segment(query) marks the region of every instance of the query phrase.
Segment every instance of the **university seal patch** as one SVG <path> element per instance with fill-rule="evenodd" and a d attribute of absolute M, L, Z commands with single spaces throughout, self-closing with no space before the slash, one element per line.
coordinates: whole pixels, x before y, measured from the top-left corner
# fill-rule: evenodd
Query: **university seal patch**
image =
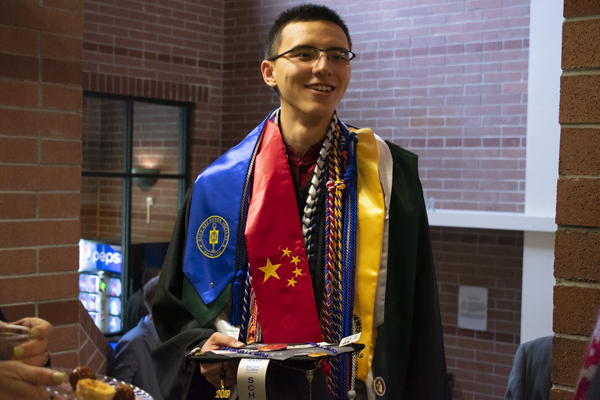
<path fill-rule="evenodd" d="M 210 258 L 217 258 L 223 253 L 229 241 L 230 233 L 228 224 L 221 216 L 210 216 L 200 226 L 197 232 L 196 238 L 196 242 L 199 249 L 204 255 Z"/>
<path fill-rule="evenodd" d="M 373 381 L 373 388 L 377 396 L 381 396 L 380 397 L 384 395 L 386 391 L 386 387 L 385 382 L 382 377 L 376 377 Z"/>

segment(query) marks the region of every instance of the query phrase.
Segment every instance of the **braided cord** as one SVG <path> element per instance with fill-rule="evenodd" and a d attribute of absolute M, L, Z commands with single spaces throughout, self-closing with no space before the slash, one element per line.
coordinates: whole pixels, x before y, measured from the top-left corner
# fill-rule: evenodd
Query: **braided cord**
<path fill-rule="evenodd" d="M 247 344 L 248 344 L 247 339 L 249 335 L 250 325 L 252 316 L 250 310 L 252 310 L 251 305 L 251 291 L 253 290 L 252 286 L 252 278 L 250 272 L 250 268 L 247 268 L 244 289 L 243 298 L 242 315 L 242 319 L 240 327 L 239 340 Z"/>
<path fill-rule="evenodd" d="M 341 324 L 343 297 L 342 277 L 343 245 L 343 229 L 342 193 L 345 188 L 345 183 L 341 178 L 340 155 L 338 149 L 334 148 L 332 152 L 331 163 L 332 170 L 331 179 L 327 183 L 327 187 L 330 194 L 333 215 L 331 220 L 332 226 L 331 230 L 332 240 L 331 239 L 333 253 L 331 270 L 333 275 L 333 298 L 332 303 L 333 307 L 332 314 L 332 335 L 331 339 L 335 342 L 340 342 L 342 330 Z"/>
<path fill-rule="evenodd" d="M 307 255 L 307 259 L 311 273 L 311 277 L 314 278 L 313 274 L 315 270 L 318 233 L 318 225 L 320 218 L 320 208 L 318 204 L 323 201 L 322 190 L 324 186 L 322 178 L 325 172 L 326 162 L 330 147 L 335 124 L 332 122 L 329 127 L 324 141 L 311 179 L 311 183 L 303 212 L 302 220 L 302 231 Z"/>
<path fill-rule="evenodd" d="M 343 129 L 336 123 L 336 134 L 329 153 L 329 165 L 327 185 L 328 196 L 326 207 L 326 232 L 325 283 L 323 309 L 328 311 L 323 316 L 325 337 L 328 342 L 338 342 L 352 331 L 355 254 L 356 206 L 357 202 L 355 154 L 355 142 L 349 135 L 347 129 Z M 331 395 L 334 400 L 347 398 L 348 391 L 353 385 L 354 368 L 351 358 L 347 355 L 341 355 L 330 360 L 331 370 L 328 380 Z"/>
<path fill-rule="evenodd" d="M 335 282 L 334 275 L 337 256 L 336 248 L 337 244 L 335 206 L 334 207 L 336 163 L 338 165 L 338 147 L 339 131 L 336 129 L 333 135 L 330 148 L 328 160 L 327 197 L 325 216 L 325 237 L 324 282 L 324 289 L 322 309 L 322 327 L 325 340 L 329 342 L 333 341 L 333 334 L 332 329 L 335 305 L 334 300 L 336 290 L 334 286 Z"/>
<path fill-rule="evenodd" d="M 348 166 L 343 178 L 346 183 L 344 219 L 343 260 L 343 294 L 341 338 L 346 337 L 354 333 L 354 316 L 353 312 L 354 302 L 354 289 L 356 257 L 357 206 L 358 202 L 357 195 L 357 177 L 356 154 L 357 139 L 356 135 L 351 133 L 344 127 L 343 131 L 346 144 Z M 347 354 L 340 357 L 341 385 L 339 398 L 345 398 L 354 388 L 356 366 L 354 354 Z"/>
<path fill-rule="evenodd" d="M 358 140 L 356 134 L 350 133 L 348 139 L 348 166 L 344 178 L 347 183 L 345 210 L 345 240 L 343 241 L 344 251 L 344 258 L 343 262 L 344 268 L 344 292 L 346 295 L 344 299 L 342 329 L 342 337 L 346 337 L 355 333 L 353 327 L 353 315 L 356 257 L 356 237 L 355 233 L 357 230 L 357 178 L 356 155 L 356 148 Z"/>
<path fill-rule="evenodd" d="M 232 308 L 230 318 L 232 325 L 240 325 L 240 330 L 239 339 L 244 338 L 248 321 L 247 317 L 248 311 L 248 286 L 239 287 L 248 279 L 242 280 L 249 272 L 248 263 L 246 250 L 245 229 L 240 229 L 238 233 L 239 235 L 238 246 L 238 251 L 236 271 L 232 288 Z M 247 179 L 247 186 L 242 204 L 241 217 L 242 226 L 245 228 L 247 219 L 248 210 L 252 189 L 252 180 L 253 172 Z M 241 307 L 235 306 L 240 303 L 240 294 L 242 294 Z M 233 291 L 237 287 L 239 288 Z"/>
<path fill-rule="evenodd" d="M 238 339 L 239 340 L 245 343 L 245 339 L 247 335 L 249 320 L 249 293 L 250 289 L 249 282 L 250 277 L 249 272 L 249 267 L 246 276 L 245 283 L 243 291 L 242 304 L 242 308 L 240 328 Z"/>
<path fill-rule="evenodd" d="M 253 287 L 251 285 L 250 302 L 250 308 L 251 312 L 249 318 L 249 323 L 247 335 L 246 340 L 246 344 L 260 343 L 261 339 L 260 330 L 260 326 L 258 322 L 258 305 L 257 305 L 255 292 Z M 252 283 L 249 284 L 252 285 Z"/>
<path fill-rule="evenodd" d="M 324 340 L 331 343 L 339 342 L 342 338 L 361 330 L 356 324 L 353 313 L 356 252 L 357 206 L 357 177 L 356 156 L 357 136 L 336 120 L 338 115 L 334 115 L 325 139 L 311 180 L 311 184 L 302 219 L 302 229 L 309 265 L 316 263 L 317 231 L 320 208 L 318 204 L 325 196 L 325 227 L 324 282 L 321 321 L 321 327 Z M 331 371 L 327 378 L 332 400 L 346 399 L 350 391 L 354 390 L 356 366 L 356 356 L 344 354 L 330 359 Z M 246 262 L 242 320 L 240 331 L 240 340 L 250 343 L 261 341 L 260 326 L 258 322 L 258 311 L 249 269 Z"/>
<path fill-rule="evenodd" d="M 356 256 L 357 202 L 357 175 L 356 158 L 357 136 L 338 124 L 335 129 L 338 133 L 330 151 L 329 170 L 327 185 L 328 192 L 326 229 L 326 294 L 330 293 L 329 298 L 323 300 L 329 304 L 328 313 L 329 328 L 326 340 L 334 343 L 356 332 L 353 310 Z M 331 395 L 334 400 L 346 399 L 354 391 L 356 360 L 354 355 L 343 354 L 331 360 L 331 373 L 328 379 Z"/>
<path fill-rule="evenodd" d="M 328 187 L 325 217 L 325 243 L 324 266 L 324 290 L 322 304 L 322 330 L 325 342 L 332 342 L 332 310 L 333 306 L 332 302 L 333 298 L 333 266 L 335 258 L 333 231 L 335 229 L 334 222 L 332 194 Z M 330 360 L 331 372 L 327 377 L 328 384 L 330 392 L 335 399 L 335 394 L 339 391 L 336 377 L 339 370 L 332 359 Z M 328 181 L 331 181 L 334 174 L 333 162 L 333 152 L 338 146 L 338 142 L 339 132 L 336 130 L 332 141 L 328 163 Z"/>

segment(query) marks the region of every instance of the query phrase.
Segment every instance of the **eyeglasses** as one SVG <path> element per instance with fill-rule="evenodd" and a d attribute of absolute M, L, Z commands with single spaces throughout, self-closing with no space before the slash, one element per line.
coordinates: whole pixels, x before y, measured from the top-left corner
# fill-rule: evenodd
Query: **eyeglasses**
<path fill-rule="evenodd" d="M 341 65 L 349 65 L 350 61 L 355 58 L 356 54 L 351 51 L 341 48 L 320 49 L 312 46 L 301 46 L 289 50 L 268 59 L 270 61 L 274 61 L 281 57 L 289 54 L 289 58 L 294 61 L 307 64 L 316 61 L 320 58 L 321 52 L 325 52 L 327 54 L 327 58 L 334 64 Z"/>

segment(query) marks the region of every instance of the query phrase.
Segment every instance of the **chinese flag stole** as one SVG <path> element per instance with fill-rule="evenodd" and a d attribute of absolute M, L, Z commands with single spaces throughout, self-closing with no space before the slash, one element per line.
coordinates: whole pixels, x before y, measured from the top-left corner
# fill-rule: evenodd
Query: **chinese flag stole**
<path fill-rule="evenodd" d="M 258 307 L 258 318 L 262 328 L 263 343 L 302 343 L 306 341 L 320 342 L 322 339 L 299 217 L 297 209 L 295 191 L 288 165 L 284 146 L 279 128 L 276 124 L 268 121 L 259 153 L 256 157 L 251 201 L 249 207 L 245 235 L 248 256 Z"/>

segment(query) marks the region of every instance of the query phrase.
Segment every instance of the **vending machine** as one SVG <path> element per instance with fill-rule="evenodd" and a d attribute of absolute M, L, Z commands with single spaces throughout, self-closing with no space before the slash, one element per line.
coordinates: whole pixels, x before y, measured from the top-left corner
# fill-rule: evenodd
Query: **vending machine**
<path fill-rule="evenodd" d="M 108 334 L 120 332 L 122 328 L 122 269 L 123 265 L 120 245 L 110 244 L 81 239 L 79 243 L 80 248 L 79 279 L 79 299 L 102 332 Z"/>
<path fill-rule="evenodd" d="M 106 335 L 120 333 L 123 328 L 123 321 L 124 299 L 129 298 L 136 291 L 141 289 L 143 272 L 145 268 L 161 268 L 168 246 L 168 242 L 135 242 L 130 245 L 130 264 L 128 268 L 128 292 L 126 297 L 123 291 L 123 259 L 120 243 L 106 241 L 81 239 L 79 243 L 80 254 L 79 267 L 79 298 L 99 329 Z"/>

